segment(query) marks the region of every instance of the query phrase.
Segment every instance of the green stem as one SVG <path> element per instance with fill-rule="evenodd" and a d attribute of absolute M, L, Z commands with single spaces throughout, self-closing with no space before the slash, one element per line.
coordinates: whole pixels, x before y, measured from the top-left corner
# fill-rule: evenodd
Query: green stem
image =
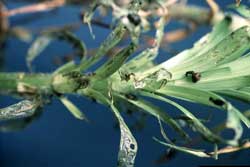
<path fill-rule="evenodd" d="M 9 73 L 5 72 L 7 73 L 0 73 L 0 84 L 1 82 L 0 89 L 0 94 L 20 94 L 18 95 L 27 94 L 39 94 L 37 93 L 47 94 L 52 93 L 51 80 L 52 82 L 52 75 L 48 74 L 43 74 L 39 73 L 35 74 L 19 73 Z"/>

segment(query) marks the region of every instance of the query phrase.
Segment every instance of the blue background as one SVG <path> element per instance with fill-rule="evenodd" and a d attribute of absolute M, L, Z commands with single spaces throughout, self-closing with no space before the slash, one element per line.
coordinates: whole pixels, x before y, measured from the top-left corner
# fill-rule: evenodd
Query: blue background
<path fill-rule="evenodd" d="M 71 97 L 92 122 L 88 123 L 77 120 L 69 113 L 59 101 L 55 99 L 52 103 L 44 108 L 42 116 L 22 131 L 9 133 L 0 133 L 0 167 L 15 167 L 19 166 L 32 167 L 58 166 L 65 167 L 78 167 L 115 166 L 117 158 L 120 136 L 119 130 L 115 128 L 115 120 L 109 109 L 86 99 L 81 97 Z M 136 166 L 141 167 L 141 166 L 150 167 L 156 166 L 155 162 L 162 154 L 166 148 L 152 140 L 152 136 L 156 136 L 160 138 L 159 128 L 156 118 L 148 117 L 146 123 L 146 127 L 140 131 L 133 131 L 139 145 L 138 155 L 136 159 Z M 24 23 L 21 21 L 28 15 L 10 18 L 11 26 L 16 26 L 23 25 L 35 31 L 48 25 L 61 25 L 79 21 L 79 13 L 82 7 L 70 6 L 48 13 L 35 15 L 39 19 Z M 166 163 L 158 166 L 167 166 L 171 167 L 178 166 L 193 166 L 217 164 L 250 164 L 250 151 L 246 150 L 238 153 L 220 156 L 218 160 L 197 158 L 193 156 L 182 153 L 178 153 L 176 157 Z M 9 38 L 6 46 L 3 71 L 13 72 L 20 71 L 28 71 L 25 62 L 25 57 L 29 44 L 20 41 L 13 38 Z M 64 43 L 56 42 L 50 46 L 33 62 L 37 72 L 51 72 L 57 68 L 52 64 L 53 56 L 68 54 L 72 52 L 72 48 Z M 77 36 L 86 42 L 87 48 L 93 48 L 98 47 L 101 42 L 108 35 L 109 31 L 98 27 L 94 27 L 94 32 L 97 39 L 92 40 L 87 26 L 82 26 L 76 32 Z M 197 115 L 206 116 L 209 114 L 201 114 L 201 112 L 212 111 L 214 123 L 221 121 L 225 118 L 225 113 L 206 107 L 187 103 L 181 101 L 182 104 L 191 110 Z M 211 30 L 209 27 L 200 27 L 196 33 L 187 38 L 184 42 L 180 42 L 171 46 L 180 50 L 192 47 L 193 42 L 200 38 L 203 34 Z M 11 105 L 19 100 L 4 96 L 0 96 L 0 108 Z M 7 2 L 7 7 L 10 9 L 27 4 L 22 2 L 16 3 Z M 179 111 L 164 104 L 156 103 L 170 113 Z M 248 109 L 248 105 L 233 101 L 241 110 Z M 206 6 L 205 1 L 198 1 L 194 0 L 189 2 L 195 4 Z M 235 1 L 219 1 L 223 9 L 226 5 Z M 162 61 L 171 56 L 162 53 L 161 57 L 157 61 Z M 176 28 L 176 23 L 168 25 L 167 30 Z M 205 144 L 202 145 L 198 143 L 196 147 L 202 146 L 211 149 L 212 147 Z M 129 117 L 125 115 L 126 121 L 130 123 Z M 250 131 L 246 129 L 244 136 Z M 175 133 L 169 132 L 170 135 Z"/>

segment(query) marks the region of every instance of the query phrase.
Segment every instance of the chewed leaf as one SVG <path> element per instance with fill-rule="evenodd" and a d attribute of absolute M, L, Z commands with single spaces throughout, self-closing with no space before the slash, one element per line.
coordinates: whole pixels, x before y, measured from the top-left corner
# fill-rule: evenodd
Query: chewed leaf
<path fill-rule="evenodd" d="M 26 128 L 27 127 L 36 120 L 42 115 L 43 110 L 39 108 L 40 109 L 36 109 L 35 113 L 33 115 L 26 117 L 25 117 L 18 119 L 14 119 L 2 121 L 0 124 L 0 132 L 13 132 L 20 131 Z"/>
<path fill-rule="evenodd" d="M 36 103 L 28 100 L 24 100 L 18 103 L 2 109 L 0 109 L 0 121 L 3 120 L 10 120 L 24 118 L 32 116 L 35 112 L 36 108 L 38 107 Z"/>
<path fill-rule="evenodd" d="M 87 117 L 70 101 L 65 97 L 61 97 L 60 99 L 61 101 L 64 105 L 73 115 L 75 117 L 78 119 L 88 121 Z"/>
<path fill-rule="evenodd" d="M 127 126 L 120 114 L 116 107 L 112 104 L 111 103 L 111 108 L 119 122 L 121 135 L 120 144 L 120 149 L 118 155 L 118 167 L 132 167 L 134 166 L 134 162 L 136 157 L 137 151 L 138 148 L 137 143 L 134 137 Z"/>
<path fill-rule="evenodd" d="M 47 36 L 42 36 L 38 38 L 37 38 L 31 46 L 28 51 L 26 59 L 27 66 L 28 66 L 31 71 L 31 64 L 34 59 L 38 57 L 41 53 L 50 43 L 52 41 L 51 37 Z"/>

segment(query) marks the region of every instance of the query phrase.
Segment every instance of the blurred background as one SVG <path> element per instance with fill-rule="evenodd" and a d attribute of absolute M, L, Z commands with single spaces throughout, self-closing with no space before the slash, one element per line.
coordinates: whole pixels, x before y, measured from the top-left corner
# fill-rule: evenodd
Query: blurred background
<path fill-rule="evenodd" d="M 21 131 L 13 132 L 0 132 L 0 167 L 15 167 L 19 166 L 32 167 L 58 166 L 65 167 L 78 167 L 115 166 L 119 147 L 120 133 L 116 122 L 112 113 L 109 109 L 82 97 L 75 97 L 70 97 L 82 111 L 86 114 L 90 121 L 89 123 L 75 119 L 59 101 L 54 99 L 51 104 L 47 105 L 38 119 Z M 136 167 L 145 167 L 166 166 L 170 167 L 181 166 L 185 166 L 189 167 L 207 165 L 250 165 L 250 150 L 246 150 L 226 155 L 220 155 L 218 160 L 198 158 L 187 154 L 171 151 L 153 140 L 152 136 L 161 137 L 158 123 L 156 119 L 142 114 L 136 115 L 123 114 L 126 121 L 129 125 L 138 142 L 139 148 L 136 160 Z M 14 17 L 9 17 L 9 27 L 22 27 L 36 34 L 44 29 L 67 25 L 71 25 L 76 35 L 86 43 L 87 48 L 97 48 L 105 38 L 109 34 L 110 30 L 97 26 L 93 26 L 93 30 L 96 38 L 92 38 L 87 26 L 80 23 L 80 14 L 83 8 L 83 5 L 69 5 L 47 12 L 41 12 L 33 14 L 18 15 Z M 28 38 L 24 36 L 26 42 L 18 39 L 10 35 L 1 49 L 0 64 L 0 68 L 1 72 L 29 72 L 24 58 L 31 43 L 27 42 Z M 71 57 L 74 52 L 70 45 L 57 41 L 48 47 L 33 63 L 36 72 L 52 72 Z M 211 31 L 211 27 L 201 26 L 197 30 L 182 41 L 173 43 L 161 50 L 160 55 L 157 61 L 161 62 L 183 50 L 192 47 L 193 43 L 207 32 Z M 181 101 L 184 106 L 189 108 L 195 114 L 205 118 L 211 117 L 212 121 L 211 128 L 226 118 L 225 112 L 202 106 Z M 29 4 L 33 1 L 11 0 L 7 0 L 3 2 L 9 10 Z M 18 99 L 6 96 L 0 96 L 0 108 L 16 103 Z M 198 141 L 189 145 L 198 148 L 213 149 L 213 146 L 200 142 L 198 137 L 194 136 Z M 222 10 L 228 10 L 226 6 L 235 2 L 232 0 L 220 0 L 218 3 Z M 172 22 L 166 26 L 166 31 L 175 30 L 181 24 L 176 22 Z M 177 112 L 177 110 L 164 104 L 155 102 L 169 113 Z M 237 101 L 232 101 L 240 110 L 248 110 L 249 105 L 241 103 Z M 189 0 L 187 3 L 207 7 L 206 1 Z M 101 21 L 111 23 L 110 17 L 106 17 Z M 242 3 L 250 4 L 249 0 L 243 0 Z M 245 129 L 245 136 L 249 135 L 249 130 Z M 172 132 L 166 132 L 171 136 Z M 153 31 L 148 34 L 154 35 Z M 20 32 L 25 35 L 26 32 Z M 31 38 L 35 39 L 36 35 Z"/>

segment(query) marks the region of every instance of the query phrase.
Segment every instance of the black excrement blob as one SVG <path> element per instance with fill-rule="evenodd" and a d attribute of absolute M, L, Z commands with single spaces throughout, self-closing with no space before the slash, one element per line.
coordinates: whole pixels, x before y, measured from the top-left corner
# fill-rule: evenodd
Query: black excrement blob
<path fill-rule="evenodd" d="M 133 100 L 137 100 L 137 97 L 135 95 L 131 94 L 125 94 L 125 97 L 128 99 Z"/>
<path fill-rule="evenodd" d="M 141 23 L 141 19 L 139 15 L 137 14 L 133 14 L 131 13 L 127 15 L 128 20 L 136 26 L 137 26 Z"/>
<path fill-rule="evenodd" d="M 222 106 L 226 103 L 225 102 L 219 99 L 215 99 L 211 97 L 210 96 L 209 101 L 210 101 L 214 103 L 215 105 Z"/>
<path fill-rule="evenodd" d="M 187 78 L 190 74 L 192 78 L 192 82 L 194 83 L 198 82 L 201 78 L 201 74 L 197 72 L 191 71 L 187 71 L 185 75 Z"/>

